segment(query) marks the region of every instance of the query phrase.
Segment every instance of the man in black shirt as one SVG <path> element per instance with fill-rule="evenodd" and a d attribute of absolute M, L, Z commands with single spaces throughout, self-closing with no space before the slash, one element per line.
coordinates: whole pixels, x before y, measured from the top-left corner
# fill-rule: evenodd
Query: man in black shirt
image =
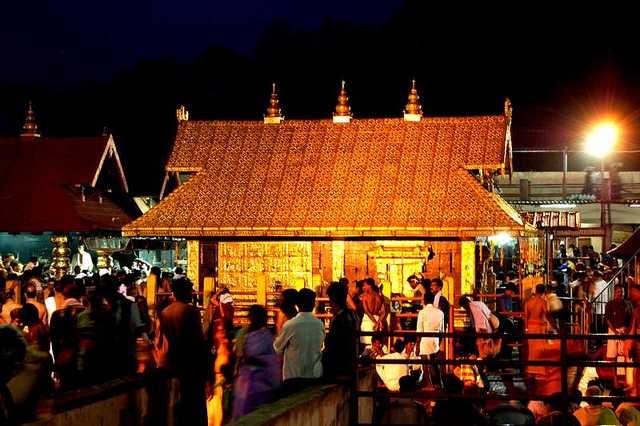
<path fill-rule="evenodd" d="M 352 378 L 356 371 L 358 348 L 356 347 L 358 340 L 357 334 L 358 328 L 358 319 L 355 313 L 347 308 L 347 287 L 341 283 L 332 282 L 326 291 L 330 301 L 331 309 L 334 314 L 329 330 L 325 338 L 323 357 L 323 372 L 325 377 L 334 379 L 339 378 Z"/>
<path fill-rule="evenodd" d="M 444 327 L 446 331 L 449 324 L 449 317 L 450 305 L 447 299 L 442 293 L 443 283 L 440 278 L 435 278 L 431 280 L 430 287 L 431 292 L 434 296 L 434 306 L 442 311 L 444 315 Z"/>

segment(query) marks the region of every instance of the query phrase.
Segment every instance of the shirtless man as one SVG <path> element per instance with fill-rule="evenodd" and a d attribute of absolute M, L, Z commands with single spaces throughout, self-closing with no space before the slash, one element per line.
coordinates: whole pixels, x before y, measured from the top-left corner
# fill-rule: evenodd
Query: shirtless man
<path fill-rule="evenodd" d="M 548 309 L 545 294 L 546 288 L 544 284 L 538 284 L 535 291 L 535 295 L 528 300 L 525 305 L 525 333 L 540 334 L 546 333 L 551 329 L 555 330 L 554 322 Z M 527 339 L 528 357 L 529 360 L 540 360 L 542 356 L 541 352 L 544 345 L 541 345 L 542 340 L 536 339 Z M 543 366 L 529 366 L 526 371 L 532 375 L 539 375 L 544 376 L 547 372 L 547 367 Z"/>
<path fill-rule="evenodd" d="M 386 316 L 386 312 L 384 300 L 373 278 L 368 278 L 364 279 L 363 294 L 361 298 L 364 309 L 364 316 L 361 325 L 361 331 L 380 331 L 386 328 L 385 318 Z M 371 336 L 361 336 L 361 342 L 367 345 L 371 343 Z"/>
<path fill-rule="evenodd" d="M 362 318 L 363 312 L 361 297 L 363 285 L 363 281 L 352 281 L 348 285 L 347 307 L 352 310 L 357 314 L 359 318 Z"/>
<path fill-rule="evenodd" d="M 532 333 L 545 333 L 550 330 L 555 330 L 554 321 L 548 309 L 545 294 L 546 289 L 544 284 L 540 284 L 536 286 L 535 295 L 526 302 L 525 307 L 525 327 L 527 332 Z"/>

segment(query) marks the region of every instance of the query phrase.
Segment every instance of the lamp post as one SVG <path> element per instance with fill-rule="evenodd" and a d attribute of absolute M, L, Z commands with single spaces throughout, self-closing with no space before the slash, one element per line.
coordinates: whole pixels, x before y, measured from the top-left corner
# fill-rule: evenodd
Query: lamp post
<path fill-rule="evenodd" d="M 588 135 L 586 139 L 586 152 L 600 159 L 601 184 L 600 193 L 601 215 L 601 227 L 603 231 L 603 240 L 602 251 L 605 252 L 609 249 L 611 242 L 610 217 L 610 181 L 605 175 L 605 168 L 604 159 L 612 150 L 618 138 L 618 128 L 612 123 L 601 123 L 595 127 Z"/>

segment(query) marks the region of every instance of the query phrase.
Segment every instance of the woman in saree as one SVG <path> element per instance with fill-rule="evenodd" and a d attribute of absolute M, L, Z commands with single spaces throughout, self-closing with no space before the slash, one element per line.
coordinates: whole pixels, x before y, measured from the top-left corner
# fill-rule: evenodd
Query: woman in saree
<path fill-rule="evenodd" d="M 281 368 L 279 359 L 273 347 L 273 336 L 267 328 L 267 310 L 261 305 L 252 305 L 249 309 L 249 326 L 243 330 L 236 341 L 237 371 L 234 386 L 234 398 L 232 419 L 236 419 L 251 412 L 258 406 L 272 401 L 281 382 Z"/>

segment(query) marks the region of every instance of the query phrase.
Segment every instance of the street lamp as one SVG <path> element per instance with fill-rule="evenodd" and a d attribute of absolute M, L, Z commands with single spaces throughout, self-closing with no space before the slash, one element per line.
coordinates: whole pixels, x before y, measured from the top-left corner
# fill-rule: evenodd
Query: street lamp
<path fill-rule="evenodd" d="M 601 167 L 601 189 L 600 193 L 601 213 L 601 227 L 603 231 L 603 244 L 602 251 L 605 252 L 609 249 L 611 237 L 610 226 L 610 206 L 609 202 L 611 197 L 610 190 L 610 183 L 609 179 L 605 178 L 604 159 L 613 149 L 618 137 L 618 128 L 614 123 L 606 122 L 595 126 L 586 138 L 586 152 L 600 159 Z"/>
<path fill-rule="evenodd" d="M 596 157 L 602 159 L 611 152 L 616 142 L 618 134 L 618 128 L 612 123 L 606 122 L 608 123 L 602 123 L 594 127 L 591 132 L 587 135 L 586 142 L 586 152 Z"/>

